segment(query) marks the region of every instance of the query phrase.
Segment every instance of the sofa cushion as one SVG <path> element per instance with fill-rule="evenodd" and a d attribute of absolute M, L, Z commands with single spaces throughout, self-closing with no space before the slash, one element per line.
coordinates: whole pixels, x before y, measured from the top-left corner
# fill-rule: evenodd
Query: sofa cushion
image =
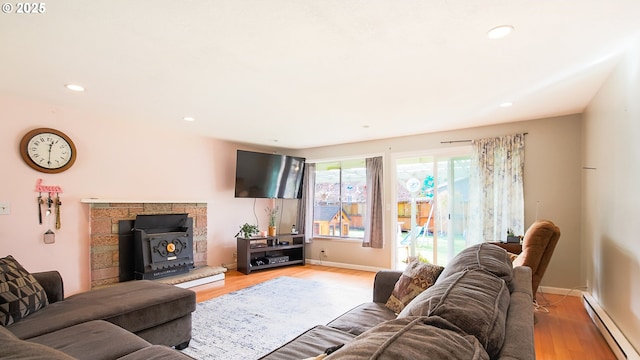
<path fill-rule="evenodd" d="M 503 344 L 505 336 L 506 316 L 510 300 L 510 296 L 508 288 L 503 280 L 482 269 L 474 269 L 453 274 L 417 296 L 397 317 L 401 318 L 415 316 L 438 316 L 443 318 L 459 328 L 467 334 L 474 335 L 485 348 L 492 358 L 498 353 Z"/>
<path fill-rule="evenodd" d="M 0 350 L 0 358 L 4 360 L 40 360 L 44 359 L 51 360 L 74 360 L 74 358 L 62 352 L 52 348 L 42 345 L 23 340 L 21 340 L 17 339 L 3 339 L 2 343 L 2 350 Z"/>
<path fill-rule="evenodd" d="M 25 269 L 10 255 L 0 259 L 0 325 L 6 326 L 19 321 L 29 315 L 34 313 L 48 304 L 46 293 L 42 287 L 30 273 Z"/>
<path fill-rule="evenodd" d="M 69 296 L 65 300 L 50 304 L 47 308 L 32 315 L 20 322 L 13 324 L 8 328 L 19 338 L 27 339 L 91 320 L 105 320 L 132 332 L 138 332 L 164 324 L 191 314 L 195 309 L 195 293 L 189 290 L 148 280 L 137 280 L 119 283 L 114 285 Z"/>
<path fill-rule="evenodd" d="M 407 304 L 420 293 L 433 285 L 436 281 L 444 268 L 441 266 L 425 263 L 415 259 L 409 263 L 396 283 L 394 287 L 393 291 L 386 304 L 389 309 L 396 313 L 400 313 Z"/>
<path fill-rule="evenodd" d="M 3 326 L 0 326 L 0 343 L 2 343 L 2 340 L 9 339 L 17 339 L 17 337 L 11 332 Z"/>
<path fill-rule="evenodd" d="M 316 356 L 325 352 L 326 349 L 335 346 L 350 342 L 355 338 L 355 335 L 322 325 L 318 325 L 308 330 L 282 346 L 259 359 L 262 360 L 298 360 Z"/>
<path fill-rule="evenodd" d="M 29 339 L 28 341 L 47 346 L 61 351 L 77 359 L 103 360 L 114 359 L 136 351 L 151 345 L 149 343 L 137 336 L 117 326 L 102 320 L 95 320 L 66 328 L 36 337 Z"/>
<path fill-rule="evenodd" d="M 372 302 L 366 302 L 350 310 L 327 324 L 327 326 L 341 330 L 355 335 L 359 335 L 365 331 L 385 321 L 391 320 L 396 318 L 396 314 L 387 308 L 384 304 Z"/>
<path fill-rule="evenodd" d="M 192 360 L 194 359 L 176 350 L 160 345 L 153 345 L 139 350 L 119 358 L 118 360 L 182 360 L 180 359 L 188 360 Z"/>
<path fill-rule="evenodd" d="M 383 323 L 360 335 L 340 349 L 326 357 L 325 360 L 338 359 L 348 359 L 352 360 L 363 359 L 442 359 L 489 360 L 489 356 L 475 337 L 467 335 L 450 323 L 440 317 L 414 317 L 400 318 Z"/>
<path fill-rule="evenodd" d="M 486 243 L 481 243 L 466 248 L 459 253 L 448 263 L 438 279 L 438 281 L 442 281 L 451 275 L 465 270 L 474 269 L 483 269 L 501 278 L 507 282 L 507 286 L 511 282 L 513 265 L 506 251 L 497 245 Z"/>

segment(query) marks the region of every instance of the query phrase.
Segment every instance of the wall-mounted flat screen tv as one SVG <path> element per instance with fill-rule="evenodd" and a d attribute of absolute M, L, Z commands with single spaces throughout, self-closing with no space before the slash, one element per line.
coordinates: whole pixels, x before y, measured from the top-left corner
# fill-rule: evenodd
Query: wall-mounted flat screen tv
<path fill-rule="evenodd" d="M 305 158 L 274 154 L 237 150 L 236 174 L 235 183 L 235 198 L 266 198 L 289 199 L 298 199 L 302 197 L 302 183 Z"/>

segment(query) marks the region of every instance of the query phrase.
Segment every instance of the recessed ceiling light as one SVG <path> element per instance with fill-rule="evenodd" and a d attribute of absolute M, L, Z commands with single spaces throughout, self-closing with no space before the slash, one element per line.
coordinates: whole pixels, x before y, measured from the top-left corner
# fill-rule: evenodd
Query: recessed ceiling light
<path fill-rule="evenodd" d="M 510 107 L 514 104 L 510 102 L 503 102 L 505 103 L 501 103 L 499 106 L 504 108 L 509 107 Z"/>
<path fill-rule="evenodd" d="M 510 34 L 514 29 L 514 27 L 510 25 L 502 25 L 497 27 L 496 27 L 488 31 L 487 36 L 492 39 L 498 39 L 503 38 Z"/>
<path fill-rule="evenodd" d="M 184 119 L 182 120 L 191 122 L 195 121 L 195 118 L 193 117 L 186 116 L 182 118 Z"/>
<path fill-rule="evenodd" d="M 65 87 L 69 90 L 78 92 L 82 92 L 86 90 L 85 89 L 83 86 L 75 84 L 65 84 Z"/>

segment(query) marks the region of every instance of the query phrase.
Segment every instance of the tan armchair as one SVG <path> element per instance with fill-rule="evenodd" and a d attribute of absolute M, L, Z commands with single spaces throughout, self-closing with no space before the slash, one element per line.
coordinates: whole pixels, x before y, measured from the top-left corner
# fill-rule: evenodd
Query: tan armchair
<path fill-rule="evenodd" d="M 526 232 L 523 239 L 522 246 L 522 251 L 513 261 L 513 266 L 529 266 L 532 270 L 532 283 L 533 299 L 535 300 L 538 287 L 549 263 L 560 236 L 560 230 L 552 221 L 546 220 L 538 220 L 532 224 Z"/>

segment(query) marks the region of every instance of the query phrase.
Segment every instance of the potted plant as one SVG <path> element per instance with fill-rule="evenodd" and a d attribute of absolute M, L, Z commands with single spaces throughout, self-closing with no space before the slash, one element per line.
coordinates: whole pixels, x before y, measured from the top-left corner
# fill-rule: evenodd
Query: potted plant
<path fill-rule="evenodd" d="M 234 236 L 237 237 L 242 234 L 242 238 L 248 239 L 252 237 L 253 235 L 258 233 L 259 231 L 257 226 L 246 223 L 240 227 L 240 231 Z"/>
<path fill-rule="evenodd" d="M 276 220 L 279 208 L 277 206 L 272 208 L 267 207 L 265 210 L 267 213 L 269 222 L 268 231 L 268 236 L 276 236 Z"/>
<path fill-rule="evenodd" d="M 515 236 L 513 230 L 510 228 L 508 228 L 507 231 L 507 243 L 519 243 L 521 240 L 521 236 Z"/>

